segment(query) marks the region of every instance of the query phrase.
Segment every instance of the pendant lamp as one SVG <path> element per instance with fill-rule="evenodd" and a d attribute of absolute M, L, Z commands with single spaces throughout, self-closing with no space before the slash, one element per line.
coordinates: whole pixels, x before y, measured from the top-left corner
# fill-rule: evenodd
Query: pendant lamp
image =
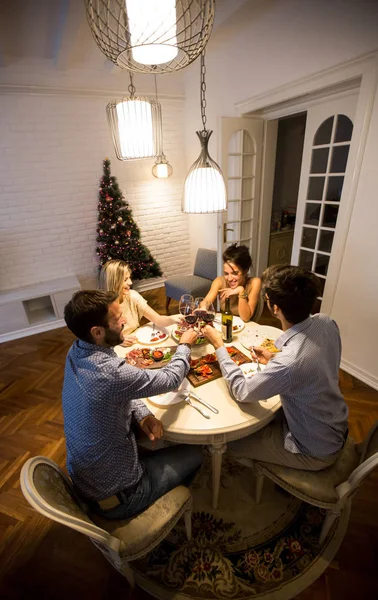
<path fill-rule="evenodd" d="M 201 151 L 199 156 L 190 169 L 185 180 L 182 204 L 182 212 L 187 213 L 199 214 L 210 213 L 223 212 L 227 210 L 227 195 L 226 188 L 222 172 L 219 166 L 210 156 L 208 150 L 208 144 L 212 131 L 206 129 L 206 113 L 205 115 L 206 103 L 205 94 L 206 93 L 204 52 L 201 56 L 201 112 L 202 116 L 203 130 L 196 132 L 201 144 Z"/>
<path fill-rule="evenodd" d="M 117 158 L 123 161 L 150 158 L 161 154 L 162 127 L 161 110 L 160 104 L 152 98 L 136 96 L 132 73 L 130 71 L 130 84 L 128 88 L 130 96 L 112 100 L 107 106 L 107 115 Z"/>
<path fill-rule="evenodd" d="M 161 129 L 161 153 L 157 157 L 156 161 L 152 169 L 152 173 L 154 177 L 161 179 L 162 178 L 167 178 L 171 176 L 173 172 L 173 168 L 168 161 L 163 151 L 163 129 Z M 155 94 L 156 102 L 160 105 L 158 99 L 157 84 L 156 75 L 154 76 L 155 84 Z"/>
<path fill-rule="evenodd" d="M 124 69 L 142 73 L 166 73 L 179 70 L 190 64 L 201 54 L 209 39 L 213 25 L 215 9 L 215 0 L 85 0 L 88 21 L 97 44 L 102 52 L 115 64 Z"/>

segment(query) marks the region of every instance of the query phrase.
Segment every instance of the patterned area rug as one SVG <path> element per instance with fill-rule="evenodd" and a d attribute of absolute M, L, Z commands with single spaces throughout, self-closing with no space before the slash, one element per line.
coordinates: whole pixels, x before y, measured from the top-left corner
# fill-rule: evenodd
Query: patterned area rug
<path fill-rule="evenodd" d="M 318 578 L 334 557 L 344 536 L 349 517 L 347 508 L 329 534 L 323 545 L 319 547 L 318 538 L 326 512 L 297 500 L 266 479 L 261 502 L 258 506 L 254 501 L 254 475 L 249 469 L 224 457 L 218 510 L 211 509 L 211 469 L 207 462 L 192 488 L 194 501 L 192 542 L 187 542 L 183 521 L 179 522 L 166 539 L 150 553 L 141 559 L 132 563 L 138 584 L 156 598 L 181 600 L 198 599 L 252 599 L 286 600 L 292 598 Z"/>

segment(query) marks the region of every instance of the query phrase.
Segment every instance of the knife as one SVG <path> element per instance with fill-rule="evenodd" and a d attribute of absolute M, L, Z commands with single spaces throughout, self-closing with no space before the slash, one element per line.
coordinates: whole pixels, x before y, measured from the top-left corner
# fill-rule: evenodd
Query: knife
<path fill-rule="evenodd" d="M 219 410 L 206 402 L 195 393 L 191 391 L 188 391 L 189 396 L 193 397 L 196 400 L 208 408 L 208 409 L 217 414 L 219 414 Z"/>

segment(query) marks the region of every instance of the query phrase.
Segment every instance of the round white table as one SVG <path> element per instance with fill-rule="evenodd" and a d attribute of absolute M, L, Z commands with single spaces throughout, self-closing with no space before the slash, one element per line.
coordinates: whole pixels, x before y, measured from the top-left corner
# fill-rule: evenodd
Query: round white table
<path fill-rule="evenodd" d="M 212 455 L 212 508 L 217 509 L 221 472 L 222 456 L 226 449 L 227 442 L 243 438 L 257 431 L 265 426 L 270 422 L 281 405 L 279 396 L 275 396 L 267 400 L 256 403 L 239 403 L 232 399 L 224 379 L 220 378 L 195 388 L 191 386 L 192 390 L 204 400 L 219 410 L 219 414 L 214 413 L 201 404 L 193 402 L 210 415 L 210 419 L 206 419 L 196 410 L 184 402 L 166 407 L 160 407 L 150 402 L 148 398 L 143 400 L 154 415 L 163 422 L 164 429 L 164 439 L 178 443 L 207 445 Z M 283 333 L 280 329 L 268 326 L 263 326 L 251 322 L 246 324 L 246 328 L 257 330 L 261 335 L 275 340 Z M 212 344 L 203 344 L 192 348 L 192 358 L 198 358 L 208 353 L 215 352 Z M 114 349 L 118 356 L 122 357 L 133 348 L 146 346 L 138 343 L 129 348 L 118 346 Z M 238 340 L 244 332 L 235 335 L 232 344 L 249 357 L 249 352 Z M 158 346 L 171 346 L 177 343 L 170 337 Z M 172 326 L 167 330 L 171 330 L 177 326 Z M 134 335 L 139 335 L 137 330 Z"/>

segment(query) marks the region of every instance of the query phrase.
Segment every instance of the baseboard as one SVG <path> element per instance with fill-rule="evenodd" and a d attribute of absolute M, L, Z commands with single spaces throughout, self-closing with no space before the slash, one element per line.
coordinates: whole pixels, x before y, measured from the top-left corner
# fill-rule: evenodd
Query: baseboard
<path fill-rule="evenodd" d="M 14 331 L 0 335 L 0 343 L 10 341 L 32 335 L 51 330 L 56 328 L 60 328 L 66 326 L 64 319 L 58 319 L 60 320 L 51 321 L 26 328 L 20 330 Z"/>
<path fill-rule="evenodd" d="M 133 288 L 140 293 L 145 291 L 159 288 L 163 287 L 165 280 L 166 282 L 166 277 L 157 277 L 143 280 L 139 280 L 133 281 Z"/>
<path fill-rule="evenodd" d="M 351 375 L 375 389 L 378 390 L 378 378 L 375 376 L 363 370 L 349 362 L 344 359 L 341 359 L 341 363 L 340 365 L 342 369 Z"/>

